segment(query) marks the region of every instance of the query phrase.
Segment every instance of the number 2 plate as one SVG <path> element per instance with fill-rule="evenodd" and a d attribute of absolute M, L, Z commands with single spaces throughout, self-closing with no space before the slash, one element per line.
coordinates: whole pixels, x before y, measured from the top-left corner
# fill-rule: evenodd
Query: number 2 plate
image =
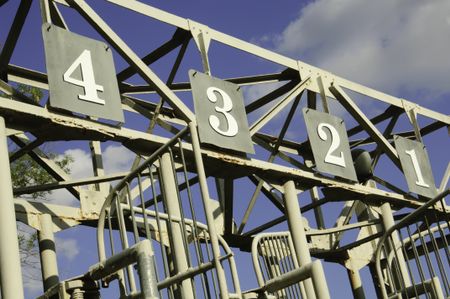
<path fill-rule="evenodd" d="M 196 71 L 191 70 L 189 73 L 194 102 L 199 133 L 201 142 L 214 145 L 218 147 L 246 153 L 254 153 L 253 145 L 250 134 L 244 106 L 242 93 L 237 85 L 232 83 L 221 80 Z"/>
<path fill-rule="evenodd" d="M 317 169 L 320 171 L 351 180 L 357 181 L 356 173 L 354 167 L 349 145 L 348 138 L 343 120 L 337 117 L 310 109 L 304 108 L 303 113 L 312 150 Z"/>
<path fill-rule="evenodd" d="M 44 24 L 42 28 L 43 33 L 50 94 L 49 106 L 91 116 L 123 123 L 124 119 L 111 51 L 104 43 L 68 31 L 50 24 Z"/>

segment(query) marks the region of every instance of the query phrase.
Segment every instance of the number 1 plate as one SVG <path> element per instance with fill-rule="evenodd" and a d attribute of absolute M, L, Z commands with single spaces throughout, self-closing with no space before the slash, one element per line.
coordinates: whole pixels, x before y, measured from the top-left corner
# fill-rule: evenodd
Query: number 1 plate
<path fill-rule="evenodd" d="M 426 197 L 433 198 L 437 193 L 431 167 L 430 164 L 427 153 L 423 144 L 419 142 L 395 135 L 394 140 L 395 146 L 398 153 L 402 168 L 410 191 Z"/>
<path fill-rule="evenodd" d="M 354 181 L 357 181 L 356 173 L 354 167 L 349 145 L 348 137 L 343 120 L 329 114 L 305 108 L 303 113 L 312 150 L 317 170 Z"/>
<path fill-rule="evenodd" d="M 44 24 L 42 28 L 44 42 L 50 94 L 49 106 L 87 115 L 123 123 L 124 119 L 111 51 L 106 44 L 68 31 L 50 24 Z"/>

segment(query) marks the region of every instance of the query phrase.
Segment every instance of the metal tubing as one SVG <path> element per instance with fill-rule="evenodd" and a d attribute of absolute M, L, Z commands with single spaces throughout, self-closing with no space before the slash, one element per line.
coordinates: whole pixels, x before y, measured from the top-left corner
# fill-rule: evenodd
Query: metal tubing
<path fill-rule="evenodd" d="M 193 277 L 199 274 L 204 273 L 213 269 L 215 267 L 214 266 L 213 262 L 207 262 L 199 265 L 200 266 L 192 267 L 188 268 L 187 270 L 165 279 L 165 280 L 159 282 L 158 285 L 158 289 L 163 289 L 175 284 L 179 284 L 182 281 Z M 221 261 L 228 259 L 232 257 L 232 253 L 230 253 L 220 258 Z"/>
<path fill-rule="evenodd" d="M 197 263 L 200 264 L 204 262 L 203 253 L 201 249 L 201 245 L 199 244 L 198 231 L 199 231 L 196 223 L 197 221 L 196 215 L 194 207 L 192 194 L 189 182 L 189 179 L 186 167 L 186 161 L 184 155 L 183 145 L 180 138 L 178 141 L 180 154 L 181 159 L 183 167 L 183 172 L 186 189 L 191 217 L 193 221 L 192 234 Z M 211 298 L 208 285 L 208 281 L 206 275 L 202 273 L 201 280 L 203 291 L 205 298 Z M 179 188 L 180 192 L 183 189 Z"/>
<path fill-rule="evenodd" d="M 166 201 L 168 215 L 181 219 L 181 207 L 178 200 L 177 187 L 175 180 L 173 167 L 170 153 L 168 151 L 162 155 L 161 160 L 162 185 L 163 191 Z M 178 223 L 170 221 L 169 223 L 172 236 L 172 242 L 173 248 L 171 248 L 171 253 L 175 256 L 174 260 L 176 273 L 181 273 L 185 271 L 189 268 L 187 256 L 189 254 L 186 250 L 183 239 L 183 232 L 181 227 L 182 223 Z M 193 298 L 193 291 L 194 293 L 192 282 L 188 279 L 181 282 L 181 293 L 182 298 Z"/>
<path fill-rule="evenodd" d="M 284 198 L 288 223 L 295 250 L 296 256 L 300 266 L 302 266 L 311 263 L 311 258 L 309 250 L 307 243 L 306 235 L 303 224 L 299 205 L 297 195 L 297 191 L 294 183 L 292 180 L 287 182 L 283 185 L 285 193 Z M 305 287 L 308 298 L 316 298 L 312 281 L 309 279 L 305 281 Z"/>
<path fill-rule="evenodd" d="M 2 172 L 2 176 L 0 180 L 1 203 L 0 214 L 0 271 L 1 293 L 3 299 L 20 299 L 24 298 L 20 259 L 19 249 L 16 224 L 14 203 L 13 198 L 11 177 L 6 134 L 5 122 L 3 117 L 0 117 L 0 168 Z"/>
<path fill-rule="evenodd" d="M 264 286 L 259 289 L 262 291 L 266 291 L 270 293 L 273 293 L 288 287 L 298 282 L 306 280 L 311 276 L 314 283 L 314 288 L 317 294 L 317 298 L 324 299 L 329 299 L 330 297 L 324 274 L 323 269 L 319 260 L 317 260 L 306 264 L 296 269 L 276 277 L 266 282 Z M 310 298 L 309 296 L 306 298 Z"/>
<path fill-rule="evenodd" d="M 151 244 L 149 240 L 143 240 L 137 244 L 113 256 L 106 260 L 103 260 L 90 268 L 88 274 L 92 279 L 97 280 L 104 278 L 129 265 L 137 261 L 137 265 L 139 273 L 141 288 L 143 298 L 152 299 L 160 298 L 157 287 L 156 274 L 154 270 L 153 259 L 154 253 Z"/>
<path fill-rule="evenodd" d="M 363 288 L 360 274 L 357 268 L 355 270 L 353 266 L 352 269 L 347 269 L 347 271 L 349 278 L 352 290 L 353 297 L 356 299 L 365 299 L 364 289 Z"/>
<path fill-rule="evenodd" d="M 129 248 L 129 244 L 128 239 L 126 228 L 125 221 L 121 205 L 118 202 L 119 198 L 120 197 L 116 196 L 115 205 L 116 203 L 116 211 L 117 213 L 119 226 L 121 243 L 123 251 L 124 250 L 128 248 Z M 131 293 L 137 292 L 136 291 L 136 286 L 134 276 L 133 269 L 129 264 L 126 271 L 129 285 L 129 289 Z"/>
<path fill-rule="evenodd" d="M 324 299 L 329 299 L 330 297 L 328 287 L 323 269 L 320 260 L 315 260 L 317 261 L 312 262 L 311 276 L 312 276 L 313 283 L 317 298 Z"/>
<path fill-rule="evenodd" d="M 187 129 L 183 129 L 165 144 L 159 148 L 144 162 L 138 167 L 130 173 L 123 178 L 113 189 L 103 204 L 100 214 L 98 222 L 97 231 L 97 242 L 99 258 L 100 261 L 106 259 L 106 253 L 104 243 L 104 232 L 106 211 L 110 207 L 113 200 L 115 196 L 116 191 L 120 190 L 131 180 L 139 173 L 140 173 L 156 160 L 161 153 L 178 141 L 178 138 L 186 133 Z"/>
<path fill-rule="evenodd" d="M 388 295 L 382 279 L 383 277 L 380 263 L 381 253 L 382 248 L 384 243 L 390 235 L 392 233 L 397 229 L 404 227 L 407 224 L 413 219 L 415 219 L 420 215 L 424 213 L 430 206 L 434 206 L 436 203 L 444 198 L 450 193 L 450 189 L 447 189 L 439 194 L 405 217 L 399 222 L 393 226 L 388 229 L 380 239 L 375 254 L 375 263 L 378 281 L 381 290 L 382 298 L 388 298 Z M 415 248 L 413 245 L 413 249 Z"/>
<path fill-rule="evenodd" d="M 398 259 L 397 261 L 399 265 L 400 271 L 400 276 L 396 278 L 407 287 L 411 286 L 411 282 L 409 276 L 408 270 L 405 262 L 405 258 L 401 250 L 397 251 L 397 246 L 400 242 L 400 240 L 397 233 L 393 232 L 392 236 L 393 244 L 393 248 L 389 248 L 389 250 L 394 250 Z M 389 203 L 384 203 L 381 207 L 382 216 L 383 224 L 385 231 L 390 230 L 388 229 L 395 225 L 395 221 L 394 220 L 392 211 Z"/>
<path fill-rule="evenodd" d="M 189 128 L 191 132 L 192 145 L 193 147 L 197 171 L 198 172 L 200 188 L 205 212 L 212 248 L 214 261 L 218 278 L 220 293 L 220 298 L 224 299 L 228 298 L 228 291 L 225 274 L 222 266 L 219 259 L 220 255 L 220 251 L 218 238 L 214 222 L 214 217 L 212 213 L 209 202 L 209 194 L 203 162 L 201 154 L 201 151 L 199 139 L 195 122 L 189 122 Z"/>
<path fill-rule="evenodd" d="M 406 289 L 401 292 L 402 295 L 408 297 L 413 297 L 417 296 L 418 299 L 420 297 L 416 295 L 416 291 L 413 289 L 416 288 L 419 295 L 426 294 L 426 295 L 431 294 L 431 298 L 436 299 L 444 299 L 445 297 L 442 290 L 439 279 L 438 277 L 432 277 L 434 278 L 424 281 L 423 284 L 419 284 L 421 285 L 407 287 Z"/>
<path fill-rule="evenodd" d="M 45 292 L 55 285 L 59 283 L 59 279 L 57 263 L 57 258 L 55 248 L 55 243 L 53 229 L 53 224 L 51 215 L 47 214 L 39 215 L 40 229 L 38 233 L 39 247 L 41 264 L 41 268 L 44 291 Z"/>
<path fill-rule="evenodd" d="M 143 298 L 159 298 L 159 293 L 157 287 L 156 280 L 156 276 L 154 263 L 153 256 L 148 254 L 145 249 L 137 252 L 137 262 L 139 277 L 141 288 L 141 293 L 144 295 Z M 150 241 L 145 243 L 144 243 L 143 247 L 151 248 Z"/>
<path fill-rule="evenodd" d="M 262 289 L 270 293 L 274 293 L 278 291 L 286 288 L 300 281 L 310 278 L 312 270 L 313 263 L 309 263 L 294 270 L 280 275 L 266 282 Z"/>

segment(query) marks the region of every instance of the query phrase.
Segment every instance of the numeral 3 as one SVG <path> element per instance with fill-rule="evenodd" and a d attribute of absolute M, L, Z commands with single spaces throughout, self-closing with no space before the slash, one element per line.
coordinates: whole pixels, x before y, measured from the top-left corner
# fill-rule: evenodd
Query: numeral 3
<path fill-rule="evenodd" d="M 216 87 L 209 87 L 206 92 L 209 102 L 216 103 L 218 99 L 216 93 L 220 94 L 223 100 L 223 107 L 215 106 L 215 111 L 225 116 L 227 124 L 227 130 L 225 131 L 220 129 L 220 122 L 219 118 L 215 115 L 209 115 L 209 123 L 214 130 L 218 133 L 225 136 L 230 137 L 236 136 L 238 132 L 238 126 L 237 122 L 233 116 L 229 113 L 233 108 L 233 103 L 229 95 L 222 90 Z"/>

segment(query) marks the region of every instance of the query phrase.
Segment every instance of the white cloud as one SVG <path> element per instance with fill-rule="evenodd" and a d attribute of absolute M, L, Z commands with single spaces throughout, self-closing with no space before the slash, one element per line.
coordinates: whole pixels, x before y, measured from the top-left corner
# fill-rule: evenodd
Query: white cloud
<path fill-rule="evenodd" d="M 56 189 L 58 190 L 53 190 L 47 197 L 46 195 L 46 200 L 50 201 L 53 204 L 63 205 L 75 207 L 79 207 L 79 201 L 70 193 L 65 189 Z"/>
<path fill-rule="evenodd" d="M 103 161 L 105 169 L 105 172 L 109 173 L 113 173 L 127 171 L 131 168 L 133 160 L 134 160 L 135 154 L 122 146 L 118 146 L 110 145 L 104 150 L 103 155 Z"/>
<path fill-rule="evenodd" d="M 70 261 L 74 260 L 80 252 L 77 240 L 73 239 L 59 238 L 55 238 L 56 250 L 58 254 L 58 255 L 62 255 L 68 259 Z"/>
<path fill-rule="evenodd" d="M 110 145 L 106 147 L 102 154 L 103 162 L 105 170 L 105 173 L 113 173 L 126 171 L 130 169 L 133 160 L 135 156 L 132 152 L 121 146 Z M 93 171 L 92 160 L 90 152 L 84 150 L 79 148 L 67 149 L 59 158 L 61 158 L 65 155 L 69 155 L 74 161 L 69 165 L 70 173 L 70 177 L 74 179 L 81 178 L 85 178 L 94 176 Z M 52 203 L 71 206 L 79 206 L 79 202 L 65 189 L 59 189 L 57 190 L 53 190 L 50 195 L 48 195 L 47 200 L 50 200 Z"/>
<path fill-rule="evenodd" d="M 43 284 L 41 280 L 37 279 L 32 279 L 25 277 L 23 279 L 23 284 L 25 291 L 25 293 L 31 297 L 31 296 L 35 297 L 38 295 L 42 294 L 43 290 Z"/>
<path fill-rule="evenodd" d="M 446 0 L 423 1 L 419 0 L 376 0 L 318 0 L 303 7 L 298 18 L 290 23 L 280 35 L 272 37 L 273 46 L 276 50 L 289 56 L 297 58 L 335 73 L 351 80 L 397 95 L 402 94 L 426 97 L 437 97 L 450 93 L 450 61 L 448 53 L 450 46 L 450 1 Z M 264 43 L 266 36 L 260 41 Z"/>
<path fill-rule="evenodd" d="M 125 171 L 129 170 L 133 161 L 135 154 L 122 146 L 114 145 L 109 145 L 102 151 L 102 156 L 104 168 L 106 173 L 112 173 Z M 79 148 L 65 150 L 64 154 L 72 157 L 74 161 L 70 165 L 70 175 L 74 178 L 84 178 L 93 176 L 93 170 L 91 153 Z"/>
<path fill-rule="evenodd" d="M 68 155 L 73 158 L 73 162 L 69 165 L 70 169 L 70 176 L 74 178 L 83 178 L 93 176 L 92 165 L 92 161 L 90 153 L 78 148 L 73 149 L 65 150 L 64 155 Z"/>

